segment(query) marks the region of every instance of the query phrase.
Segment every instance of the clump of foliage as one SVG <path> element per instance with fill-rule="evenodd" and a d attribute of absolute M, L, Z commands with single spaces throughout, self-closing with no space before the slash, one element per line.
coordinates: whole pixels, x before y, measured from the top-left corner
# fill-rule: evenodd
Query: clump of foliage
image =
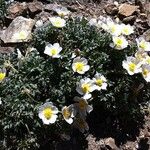
<path fill-rule="evenodd" d="M 132 55 L 135 51 L 135 47 L 129 47 L 120 51 L 113 49 L 109 45 L 112 41 L 110 34 L 98 29 L 95 27 L 88 24 L 87 20 L 83 19 L 69 19 L 65 27 L 63 28 L 56 28 L 50 24 L 37 29 L 34 34 L 34 40 L 32 44 L 37 50 L 31 51 L 29 49 L 24 52 L 24 56 L 18 59 L 17 52 L 9 55 L 1 55 L 0 60 L 6 69 L 7 71 L 7 76 L 5 80 L 0 83 L 0 97 L 2 101 L 0 116 L 0 126 L 1 132 L 0 143 L 4 149 L 35 149 L 52 140 L 52 135 L 59 135 L 59 134 L 70 130 L 70 126 L 65 123 L 60 114 L 59 117 L 59 123 L 58 121 L 53 125 L 45 126 L 39 118 L 38 115 L 38 107 L 47 101 L 50 101 L 61 110 L 62 107 L 73 103 L 73 98 L 76 96 L 80 96 L 76 90 L 76 83 L 85 77 L 93 78 L 97 71 L 99 72 L 107 77 L 108 83 L 108 87 L 106 91 L 96 91 L 92 92 L 93 100 L 88 103 L 95 105 L 102 103 L 105 110 L 110 110 L 112 113 L 121 114 L 128 112 L 135 118 L 137 109 L 135 106 L 140 102 L 144 102 L 149 100 L 150 90 L 141 75 L 132 76 L 128 75 L 122 67 L 122 61 L 125 59 L 126 55 Z M 89 71 L 82 75 L 73 72 L 71 65 L 73 61 L 72 54 L 74 53 L 78 56 L 85 57 L 88 61 L 90 67 Z M 59 43 L 63 49 L 61 53 L 62 58 L 54 59 L 44 54 L 45 47 L 49 43 Z M 141 84 L 143 85 L 142 90 L 138 89 Z M 138 96 L 140 90 L 140 97 Z"/>
<path fill-rule="evenodd" d="M 4 19 L 3 18 L 6 12 L 6 5 L 5 0 L 0 0 L 0 19 Z"/>
<path fill-rule="evenodd" d="M 10 3 L 9 1 L 4 0 L 0 0 L 0 24 L 4 24 L 5 20 L 5 16 L 7 13 L 7 8 Z"/>

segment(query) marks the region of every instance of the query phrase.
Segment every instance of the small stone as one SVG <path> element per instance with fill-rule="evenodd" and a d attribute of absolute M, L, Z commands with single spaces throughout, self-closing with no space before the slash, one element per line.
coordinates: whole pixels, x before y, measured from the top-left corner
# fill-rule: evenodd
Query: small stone
<path fill-rule="evenodd" d="M 51 12 L 53 11 L 57 8 L 61 6 L 57 4 L 47 4 L 44 9 L 46 10 L 44 11 Z"/>
<path fill-rule="evenodd" d="M 122 22 L 125 23 L 134 24 L 135 19 L 136 21 L 136 16 L 134 15 L 132 16 L 131 16 L 124 18 Z"/>
<path fill-rule="evenodd" d="M 49 21 L 49 17 L 53 16 L 49 13 L 44 11 L 42 11 L 42 12 L 36 15 L 35 18 L 37 20 L 42 20 L 43 22 L 44 23 L 48 21 Z"/>
<path fill-rule="evenodd" d="M 39 21 L 36 21 L 35 27 L 39 28 L 39 27 L 43 26 L 43 21 L 41 20 L 37 20 Z"/>
<path fill-rule="evenodd" d="M 150 2 L 146 4 L 145 5 L 145 11 L 147 15 L 148 23 L 150 27 Z"/>
<path fill-rule="evenodd" d="M 145 13 L 141 13 L 139 16 L 139 17 L 143 23 L 144 22 L 147 21 L 147 15 Z"/>
<path fill-rule="evenodd" d="M 105 144 L 109 149 L 114 150 L 118 150 L 120 149 L 116 146 L 115 141 L 114 139 L 110 137 L 110 138 L 105 139 Z"/>
<path fill-rule="evenodd" d="M 27 9 L 27 4 L 25 2 L 21 3 L 17 2 L 18 3 L 12 3 L 8 8 L 8 16 L 7 14 L 6 18 L 11 19 L 13 19 L 17 17 L 18 16 L 22 15 L 24 12 L 25 14 L 25 12 Z"/>
<path fill-rule="evenodd" d="M 108 15 L 116 15 L 118 13 L 118 9 L 115 4 L 108 4 L 107 6 L 106 4 L 105 10 Z"/>
<path fill-rule="evenodd" d="M 28 3 L 28 6 L 30 13 L 34 14 L 42 11 L 44 7 L 44 6 L 41 2 L 35 1 L 34 2 Z"/>
<path fill-rule="evenodd" d="M 140 0 L 135 0 L 135 5 L 139 6 L 140 12 L 144 12 L 144 6 L 142 1 Z"/>
<path fill-rule="evenodd" d="M 138 11 L 139 6 L 136 6 L 124 3 L 125 4 L 122 4 L 119 8 L 119 12 L 118 13 L 119 15 L 127 17 L 132 15 Z"/>
<path fill-rule="evenodd" d="M 12 47 L 7 45 L 5 46 L 0 46 L 0 53 L 10 53 L 14 51 L 14 47 Z"/>
<path fill-rule="evenodd" d="M 150 29 L 148 30 L 147 31 L 143 33 L 143 37 L 144 37 L 146 41 L 150 41 Z"/>
<path fill-rule="evenodd" d="M 31 32 L 33 27 L 35 23 L 36 22 L 32 19 L 28 19 L 21 16 L 20 16 L 16 18 L 15 18 L 6 30 L 4 31 L 3 32 L 0 36 L 2 41 L 5 43 L 13 43 L 28 42 L 30 39 L 31 41 L 32 36 L 31 38 Z M 23 40 L 18 39 L 13 36 L 17 33 L 23 32 L 22 31 L 26 33 L 27 33 L 26 38 Z"/>

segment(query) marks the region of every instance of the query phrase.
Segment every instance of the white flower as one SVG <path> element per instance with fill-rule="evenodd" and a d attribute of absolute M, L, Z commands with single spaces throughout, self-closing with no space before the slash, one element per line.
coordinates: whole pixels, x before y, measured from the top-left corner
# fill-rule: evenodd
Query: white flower
<path fill-rule="evenodd" d="M 28 32 L 24 31 L 20 31 L 22 32 L 18 32 L 13 35 L 13 38 L 19 40 L 23 40 L 27 39 L 28 35 Z"/>
<path fill-rule="evenodd" d="M 95 89 L 96 88 L 93 82 L 90 78 L 84 78 L 86 79 L 81 79 L 80 82 L 77 83 L 76 91 L 80 94 L 84 96 L 83 97 L 84 99 L 88 99 L 91 98 L 92 94 L 91 96 L 91 91 L 92 93 Z"/>
<path fill-rule="evenodd" d="M 121 36 L 119 37 L 113 36 L 113 44 L 110 45 L 110 46 L 115 48 L 116 49 L 120 50 L 126 48 L 128 45 L 128 41 L 124 38 L 126 37 Z"/>
<path fill-rule="evenodd" d="M 87 60 L 87 59 L 79 57 L 78 57 L 74 59 L 72 64 L 72 68 L 74 72 L 76 72 L 80 74 L 84 74 L 86 72 L 90 69 L 90 66 L 86 64 L 88 63 Z"/>
<path fill-rule="evenodd" d="M 146 81 L 146 82 L 150 82 L 150 65 L 146 64 L 145 64 L 143 65 L 142 66 L 142 74 L 143 76 Z"/>
<path fill-rule="evenodd" d="M 18 59 L 20 59 L 24 57 L 19 49 L 17 48 Z"/>
<path fill-rule="evenodd" d="M 146 40 L 142 37 L 141 37 L 137 39 L 136 38 L 137 45 L 139 49 L 139 50 L 144 51 L 150 51 L 150 42 L 144 41 Z"/>
<path fill-rule="evenodd" d="M 129 25 L 121 24 L 121 33 L 124 35 L 129 35 L 133 33 L 134 33 L 134 29 L 133 26 Z"/>
<path fill-rule="evenodd" d="M 43 21 L 42 20 L 38 20 L 35 25 L 37 28 L 43 26 Z"/>
<path fill-rule="evenodd" d="M 49 19 L 53 26 L 58 27 L 56 28 L 61 28 L 65 26 L 66 25 L 66 21 L 63 19 L 59 17 L 53 17 L 49 18 Z"/>
<path fill-rule="evenodd" d="M 58 54 L 62 51 L 62 47 L 60 47 L 59 43 L 55 43 L 52 45 L 53 44 L 48 44 L 45 48 L 45 49 L 44 53 L 52 57 L 53 58 L 59 58 L 60 56 L 60 54 Z"/>
<path fill-rule="evenodd" d="M 70 12 L 67 8 L 63 7 L 59 7 L 61 8 L 56 8 L 55 10 L 60 17 L 62 17 L 66 16 L 70 14 Z"/>
<path fill-rule="evenodd" d="M 99 73 L 96 73 L 93 79 L 94 82 L 96 86 L 96 89 L 100 91 L 101 89 L 106 90 L 107 86 L 107 82 L 106 84 L 107 81 L 105 77 Z"/>
<path fill-rule="evenodd" d="M 118 24 L 112 23 L 114 22 L 110 22 L 109 24 L 108 22 L 108 30 L 110 34 L 114 36 L 118 36 L 121 35 L 121 29 L 122 29 L 120 25 Z"/>
<path fill-rule="evenodd" d="M 93 18 L 91 20 L 90 18 L 89 25 L 92 26 L 97 26 L 97 19 Z"/>
<path fill-rule="evenodd" d="M 124 69 L 126 69 L 127 70 L 129 75 L 133 75 L 133 74 L 141 72 L 141 64 L 135 57 L 129 56 L 131 57 L 127 57 L 127 60 L 124 60 L 122 65 Z"/>
<path fill-rule="evenodd" d="M 143 61 L 145 65 L 146 64 L 150 65 L 150 56 L 148 54 Z"/>
<path fill-rule="evenodd" d="M 79 97 L 74 97 L 74 101 L 78 103 L 73 104 L 75 105 L 77 110 L 78 110 L 81 117 L 85 118 L 87 115 L 87 113 L 90 113 L 93 109 L 93 107 L 92 106 L 88 104 L 87 100 L 84 99 Z"/>
<path fill-rule="evenodd" d="M 56 120 L 58 116 L 57 115 L 58 111 L 57 107 L 56 107 L 52 104 L 54 103 L 48 102 L 43 105 L 39 107 L 39 114 L 38 115 L 41 120 L 42 118 L 43 123 L 48 125 L 49 124 L 55 123 Z"/>
<path fill-rule="evenodd" d="M 80 132 L 84 133 L 84 132 L 89 130 L 89 127 L 86 121 L 84 121 L 86 120 L 80 117 L 77 117 L 74 121 L 73 125 L 74 125 L 75 128 L 79 129 Z"/>
<path fill-rule="evenodd" d="M 141 61 L 145 61 L 145 60 L 148 55 L 146 52 L 140 51 L 138 50 L 135 54 L 135 58 L 140 61 L 143 62 Z"/>
<path fill-rule="evenodd" d="M 69 105 L 71 106 L 66 107 L 68 106 L 64 106 L 62 109 L 62 114 L 64 118 L 67 123 L 72 124 L 73 122 L 73 117 L 75 117 L 76 112 L 73 105 Z"/>

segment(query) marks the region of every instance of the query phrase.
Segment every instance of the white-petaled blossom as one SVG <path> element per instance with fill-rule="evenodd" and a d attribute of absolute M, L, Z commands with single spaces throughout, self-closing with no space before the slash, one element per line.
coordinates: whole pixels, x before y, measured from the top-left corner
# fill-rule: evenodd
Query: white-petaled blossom
<path fill-rule="evenodd" d="M 58 27 L 56 28 L 61 28 L 65 26 L 66 25 L 66 21 L 63 19 L 59 17 L 53 17 L 49 18 L 49 19 L 53 26 Z"/>
<path fill-rule="evenodd" d="M 42 118 L 43 123 L 49 125 L 47 124 L 51 124 L 55 123 L 56 120 L 58 116 L 57 117 L 58 109 L 58 108 L 54 106 L 52 102 L 46 102 L 46 103 L 39 107 L 39 114 L 38 115 L 41 120 Z"/>
<path fill-rule="evenodd" d="M 86 59 L 82 57 L 83 58 L 79 57 L 75 57 L 77 58 L 74 58 L 72 65 L 72 67 L 73 71 L 79 73 L 79 74 L 83 74 L 89 70 L 90 68 L 90 66 L 86 64 L 88 64 L 88 63 L 87 59 Z"/>
<path fill-rule="evenodd" d="M 24 57 L 19 49 L 17 48 L 18 59 L 20 59 Z"/>
<path fill-rule="evenodd" d="M 86 79 L 81 79 L 80 82 L 77 83 L 76 91 L 77 91 L 81 96 L 82 94 L 84 99 L 88 99 L 91 98 L 92 94 L 91 96 L 91 91 L 92 93 L 95 89 L 96 88 L 93 82 L 90 78 L 84 78 Z"/>
<path fill-rule="evenodd" d="M 74 120 L 73 126 L 78 129 L 79 129 L 80 132 L 84 133 L 84 132 L 89 130 L 89 126 L 88 125 L 84 118 L 78 117 Z"/>
<path fill-rule="evenodd" d="M 73 122 L 73 118 L 74 118 L 76 114 L 76 110 L 75 110 L 73 105 L 69 105 L 68 107 L 66 106 L 65 105 L 62 109 L 62 114 L 64 118 L 67 123 L 72 124 Z"/>
<path fill-rule="evenodd" d="M 150 56 L 148 54 L 143 61 L 145 65 L 146 64 L 150 65 Z"/>
<path fill-rule="evenodd" d="M 90 113 L 93 109 L 93 107 L 92 106 L 88 104 L 87 100 L 84 99 L 76 96 L 75 98 L 74 96 L 74 101 L 78 103 L 76 103 L 74 104 L 79 113 L 81 117 L 85 118 L 87 115 L 87 113 Z"/>
<path fill-rule="evenodd" d="M 126 69 L 127 70 L 129 75 L 133 75 L 133 74 L 141 72 L 141 62 L 139 62 L 135 57 L 129 56 L 131 57 L 127 57 L 127 60 L 124 60 L 122 65 L 124 69 Z"/>
<path fill-rule="evenodd" d="M 117 24 L 113 22 L 107 22 L 108 27 L 108 31 L 111 35 L 116 36 L 120 36 L 121 34 L 122 29 L 121 25 Z"/>
<path fill-rule="evenodd" d="M 23 40 L 27 39 L 28 35 L 28 32 L 24 31 L 19 31 L 21 32 L 16 32 L 13 36 L 13 38 L 19 40 Z"/>
<path fill-rule="evenodd" d="M 145 82 L 150 82 L 150 65 L 146 64 L 145 64 L 143 65 L 142 66 L 142 72 L 143 78 L 147 81 Z"/>
<path fill-rule="evenodd" d="M 97 27 L 101 28 L 106 31 L 108 32 L 109 27 L 108 24 L 109 22 L 113 22 L 113 20 L 109 17 L 106 18 L 106 17 L 101 16 L 98 18 Z"/>
<path fill-rule="evenodd" d="M 59 7 L 55 9 L 55 10 L 60 17 L 64 17 L 70 14 L 70 12 L 67 8 L 63 7 Z"/>
<path fill-rule="evenodd" d="M 90 18 L 89 25 L 92 26 L 97 26 L 97 19 L 96 18 L 92 18 L 91 20 Z"/>
<path fill-rule="evenodd" d="M 141 51 L 137 51 L 135 54 L 135 58 L 141 62 L 145 63 L 144 62 L 145 60 L 148 55 L 146 52 Z"/>
<path fill-rule="evenodd" d="M 129 35 L 133 33 L 134 33 L 134 29 L 133 26 L 129 25 L 122 24 L 120 25 L 121 27 L 121 33 L 124 35 Z"/>
<path fill-rule="evenodd" d="M 59 43 L 55 43 L 52 45 L 53 44 L 48 44 L 45 48 L 45 49 L 44 53 L 52 57 L 53 58 L 59 58 L 61 56 L 60 53 L 62 51 L 62 47 L 60 47 Z"/>
<path fill-rule="evenodd" d="M 150 51 L 150 42 L 144 41 L 146 40 L 142 37 L 141 37 L 137 39 L 136 38 L 137 45 L 139 49 L 139 50 L 144 51 Z"/>
<path fill-rule="evenodd" d="M 113 42 L 110 46 L 115 48 L 116 49 L 121 50 L 127 47 L 128 46 L 128 42 L 125 38 L 124 36 L 120 36 L 120 37 L 113 36 L 113 38 L 112 36 Z"/>
<path fill-rule="evenodd" d="M 96 90 L 100 90 L 99 91 L 102 89 L 102 90 L 106 90 L 107 86 L 107 82 L 106 84 L 107 81 L 105 77 L 99 73 L 96 73 L 93 79 L 94 82 L 96 86 Z"/>

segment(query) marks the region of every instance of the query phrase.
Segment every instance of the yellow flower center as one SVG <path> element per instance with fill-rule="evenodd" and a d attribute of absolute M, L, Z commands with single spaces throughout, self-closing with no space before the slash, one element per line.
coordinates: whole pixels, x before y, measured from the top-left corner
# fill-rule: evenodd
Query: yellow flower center
<path fill-rule="evenodd" d="M 50 119 L 52 117 L 53 113 L 52 109 L 50 108 L 45 108 L 43 111 L 44 116 L 46 119 Z"/>
<path fill-rule="evenodd" d="M 4 73 L 0 73 L 0 81 L 1 81 L 5 78 L 6 74 Z"/>
<path fill-rule="evenodd" d="M 148 58 L 147 61 L 148 64 L 150 64 L 150 58 Z"/>
<path fill-rule="evenodd" d="M 103 80 L 102 79 L 98 79 L 97 78 L 96 83 L 98 86 L 102 86 Z"/>
<path fill-rule="evenodd" d="M 60 20 L 56 20 L 55 23 L 56 28 L 57 27 L 61 27 L 61 21 Z"/>
<path fill-rule="evenodd" d="M 117 26 L 113 25 L 111 27 L 111 31 L 113 34 L 116 30 L 116 27 Z"/>
<path fill-rule="evenodd" d="M 129 29 L 128 28 L 124 28 L 123 31 L 125 34 L 129 34 Z"/>
<path fill-rule="evenodd" d="M 123 44 L 123 40 L 121 39 L 117 39 L 116 44 L 117 46 L 121 46 Z"/>
<path fill-rule="evenodd" d="M 136 64 L 132 63 L 130 63 L 129 66 L 129 70 L 132 72 L 134 72 L 135 68 L 136 68 Z"/>
<path fill-rule="evenodd" d="M 53 56 L 57 54 L 57 49 L 53 48 L 52 50 L 51 48 L 51 55 Z"/>
<path fill-rule="evenodd" d="M 63 110 L 63 114 L 64 118 L 68 119 L 71 115 L 70 111 L 66 108 Z"/>
<path fill-rule="evenodd" d="M 146 76 L 148 75 L 149 71 L 146 69 L 143 70 L 143 75 Z"/>
<path fill-rule="evenodd" d="M 79 101 L 79 108 L 82 110 L 84 110 L 87 106 L 88 105 L 84 99 L 83 99 Z"/>
<path fill-rule="evenodd" d="M 75 67 L 77 71 L 82 71 L 84 67 L 84 64 L 81 62 L 77 62 L 76 64 L 75 62 Z"/>
<path fill-rule="evenodd" d="M 88 84 L 83 84 L 82 87 L 82 89 L 84 93 L 88 93 L 90 90 L 90 85 Z"/>
<path fill-rule="evenodd" d="M 139 45 L 140 48 L 145 49 L 146 49 L 146 43 L 143 41 L 141 41 Z"/>

